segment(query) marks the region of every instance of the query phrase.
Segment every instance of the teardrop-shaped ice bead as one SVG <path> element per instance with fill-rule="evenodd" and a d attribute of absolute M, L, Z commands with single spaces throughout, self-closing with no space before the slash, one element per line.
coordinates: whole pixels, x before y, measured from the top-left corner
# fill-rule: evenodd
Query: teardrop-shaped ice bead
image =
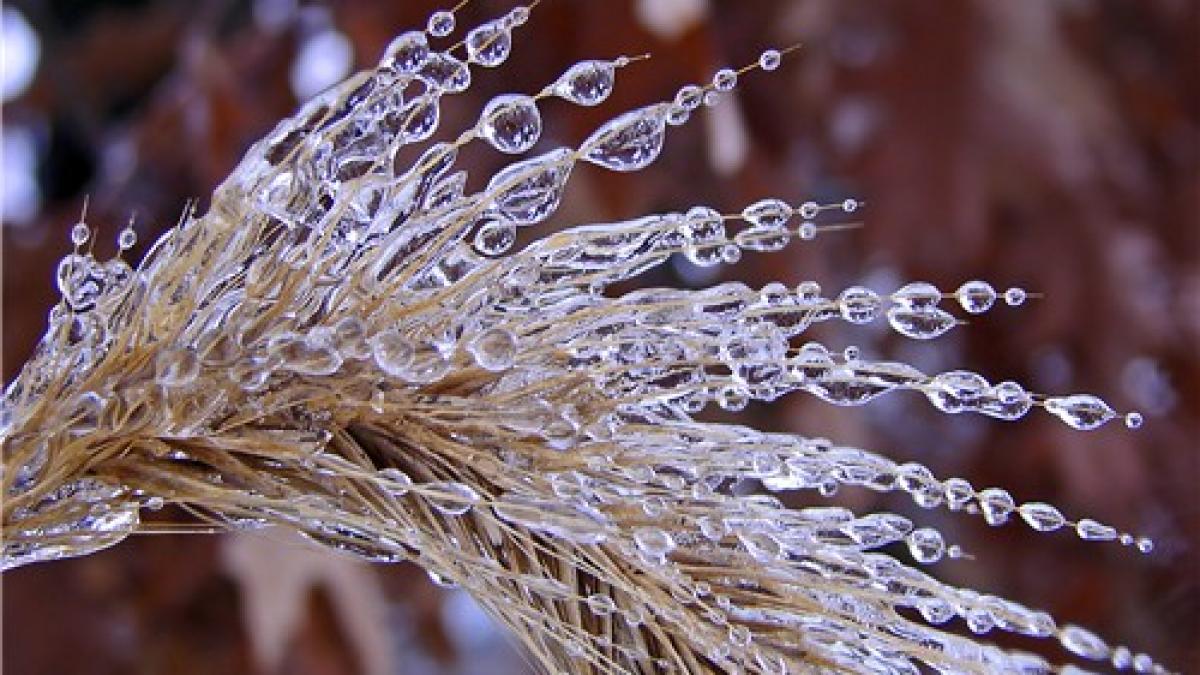
<path fill-rule="evenodd" d="M 446 208 L 462 198 L 467 180 L 467 171 L 457 171 L 439 180 L 430 188 L 423 201 L 422 207 L 427 211 L 434 211 Z"/>
<path fill-rule="evenodd" d="M 1019 384 L 1012 381 L 1004 381 L 992 387 L 989 393 L 980 401 L 978 411 L 998 419 L 1015 420 L 1024 416 L 1033 405 L 1033 397 Z"/>
<path fill-rule="evenodd" d="M 925 564 L 934 563 L 941 559 L 945 551 L 945 544 L 941 533 L 931 528 L 920 528 L 910 533 L 906 538 L 908 549 L 916 561 Z"/>
<path fill-rule="evenodd" d="M 615 67 L 610 61 L 588 60 L 575 63 L 556 81 L 552 88 L 555 95 L 579 105 L 588 106 L 597 105 L 605 100 L 613 90 L 615 77 Z"/>
<path fill-rule="evenodd" d="M 757 225 L 741 231 L 734 238 L 735 243 L 740 247 L 747 250 L 767 252 L 782 250 L 791 241 L 791 233 L 786 229 L 763 225 Z"/>
<path fill-rule="evenodd" d="M 957 370 L 936 375 L 925 390 L 926 396 L 938 409 L 948 413 L 958 413 L 976 409 L 982 397 L 989 391 L 989 383 L 980 375 L 971 371 Z"/>
<path fill-rule="evenodd" d="M 773 228 L 785 228 L 794 211 L 791 205 L 779 199 L 767 198 L 756 202 L 748 206 L 742 211 L 742 215 L 745 220 L 753 225 L 758 225 Z"/>
<path fill-rule="evenodd" d="M 417 31 L 409 31 L 394 38 L 385 49 L 381 64 L 402 73 L 413 73 L 420 69 L 426 62 L 430 56 L 430 52 L 427 39 L 424 33 Z"/>
<path fill-rule="evenodd" d="M 901 334 L 914 339 L 933 339 L 945 333 L 956 325 L 956 320 L 954 316 L 936 307 L 930 307 L 918 310 L 909 309 L 898 305 L 887 309 L 887 320 L 894 330 Z"/>
<path fill-rule="evenodd" d="M 542 120 L 536 104 L 532 97 L 512 94 L 494 97 L 485 107 L 480 119 L 479 128 L 480 135 L 499 151 L 511 154 L 526 152 L 539 140 L 542 129 Z"/>
<path fill-rule="evenodd" d="M 984 281 L 972 280 L 961 285 L 955 294 L 959 303 L 967 312 L 975 314 L 984 312 L 991 308 L 997 297 L 997 293 L 991 285 Z"/>
<path fill-rule="evenodd" d="M 657 104 L 628 112 L 611 120 L 595 131 L 582 145 L 585 160 L 614 171 L 626 172 L 639 170 L 653 162 L 662 150 L 665 138 L 666 118 L 670 106 L 666 104 Z"/>
<path fill-rule="evenodd" d="M 873 321 L 882 305 L 879 295 L 872 290 L 861 286 L 854 286 L 844 290 L 838 297 L 838 304 L 842 317 L 850 323 L 863 324 Z"/>
<path fill-rule="evenodd" d="M 517 236 L 517 227 L 513 222 L 505 218 L 486 219 L 479 227 L 474 238 L 474 248 L 480 253 L 487 256 L 499 256 L 510 250 L 515 243 Z"/>
<path fill-rule="evenodd" d="M 494 175 L 488 185 L 487 192 L 492 199 L 494 207 L 515 223 L 525 225 L 541 222 L 557 209 L 571 168 L 571 150 L 562 148 L 511 165 Z"/>
<path fill-rule="evenodd" d="M 979 492 L 977 496 L 978 502 L 985 520 L 989 525 L 997 526 L 1006 522 L 1015 508 L 1015 502 L 1008 492 L 999 488 L 988 488 Z"/>
<path fill-rule="evenodd" d="M 944 496 L 948 506 L 952 510 L 958 510 L 964 507 L 974 496 L 974 490 L 971 484 L 964 479 L 955 477 L 946 480 L 943 485 Z"/>
<path fill-rule="evenodd" d="M 430 54 L 418 71 L 419 76 L 434 89 L 451 93 L 460 93 L 469 88 L 471 81 L 471 71 L 464 62 L 450 55 L 438 52 Z"/>
<path fill-rule="evenodd" d="M 1102 660 L 1108 657 L 1110 650 L 1104 640 L 1088 630 L 1074 625 L 1067 625 L 1062 628 L 1059 637 L 1060 641 L 1064 648 L 1081 657 L 1094 660 Z"/>
<path fill-rule="evenodd" d="M 1018 510 L 1023 520 L 1033 529 L 1043 532 L 1053 531 L 1062 527 L 1066 522 L 1065 518 L 1057 508 L 1049 504 L 1038 502 L 1028 502 L 1021 505 Z"/>
<path fill-rule="evenodd" d="M 398 118 L 400 123 L 399 134 L 404 143 L 415 144 L 428 138 L 437 128 L 440 116 L 440 109 L 438 103 L 438 97 L 432 94 L 425 94 L 409 102 L 398 113 Z"/>
<path fill-rule="evenodd" d="M 427 30 L 430 35 L 437 37 L 444 37 L 453 32 L 456 24 L 454 14 L 448 11 L 442 10 L 433 13 L 429 18 L 427 24 Z"/>
<path fill-rule="evenodd" d="M 914 310 L 921 310 L 937 306 L 941 299 L 941 291 L 935 286 L 926 282 L 912 282 L 900 288 L 892 294 L 892 300 L 905 309 Z"/>
<path fill-rule="evenodd" d="M 470 31 L 465 39 L 468 52 L 468 59 L 473 62 L 489 68 L 501 65 L 508 56 L 511 50 L 511 32 L 499 22 L 489 22 Z"/>
<path fill-rule="evenodd" d="M 685 85 L 679 89 L 674 100 L 675 104 L 688 111 L 694 111 L 702 105 L 704 97 L 704 91 L 701 87 L 694 85 Z"/>
<path fill-rule="evenodd" d="M 1081 430 L 1091 430 L 1101 426 L 1117 415 L 1106 402 L 1096 396 L 1085 394 L 1078 394 L 1062 397 L 1048 397 L 1044 403 L 1046 410 L 1054 414 L 1071 427 Z"/>
<path fill-rule="evenodd" d="M 1111 541 L 1117 539 L 1118 533 L 1116 529 L 1092 519 L 1085 518 L 1078 521 L 1076 528 L 1076 532 L 1080 539 L 1091 541 Z"/>

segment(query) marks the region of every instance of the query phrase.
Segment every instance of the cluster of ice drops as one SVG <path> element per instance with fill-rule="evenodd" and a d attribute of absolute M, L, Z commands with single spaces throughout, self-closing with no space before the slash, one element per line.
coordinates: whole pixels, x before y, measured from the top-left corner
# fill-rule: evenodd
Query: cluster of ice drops
<path fill-rule="evenodd" d="M 540 106 L 555 98 L 580 107 L 602 104 L 629 58 L 578 62 L 538 93 L 496 96 L 474 126 L 448 141 L 434 142 L 442 100 L 470 87 L 473 68 L 503 64 L 530 8 L 518 7 L 440 52 L 429 43 L 456 30 L 452 12 L 437 12 L 424 32 L 406 32 L 391 43 L 379 64 L 314 99 L 250 150 L 201 216 L 189 212 L 132 268 L 119 257 L 102 263 L 84 250 L 93 232 L 81 221 L 56 276 L 62 297 L 37 352 L 6 392 L 2 410 L 4 567 L 88 553 L 155 525 L 138 514 L 170 503 L 221 529 L 283 524 L 329 545 L 374 561 L 417 561 L 440 583 L 461 585 L 504 623 L 548 672 L 921 672 L 1065 672 L 1037 655 L 1003 649 L 938 628 L 957 617 L 975 634 L 1003 631 L 1056 640 L 1078 658 L 1140 672 L 1161 671 L 1149 658 L 1015 602 L 943 584 L 920 568 L 964 553 L 935 530 L 890 513 L 856 514 L 841 507 L 787 508 L 769 492 L 809 490 L 828 496 L 844 485 L 907 493 L 917 505 L 979 515 L 993 526 L 1018 518 L 1037 531 L 1071 529 L 1084 540 L 1115 541 L 1148 552 L 1152 544 L 1090 519 L 1070 520 L 1048 503 L 1016 503 L 1009 494 L 823 439 L 696 421 L 707 406 L 732 410 L 801 390 L 836 405 L 859 405 L 896 390 L 916 390 L 940 410 L 1015 420 L 1040 407 L 1076 429 L 1092 430 L 1118 415 L 1092 395 L 1044 396 L 964 370 L 934 374 L 801 340 L 816 322 L 884 322 L 910 339 L 933 339 L 960 324 L 952 305 L 969 315 L 1025 301 L 1025 292 L 971 280 L 952 291 L 912 282 L 884 296 L 861 286 L 826 294 L 817 284 L 643 289 L 615 297 L 605 290 L 680 255 L 701 266 L 737 263 L 743 251 L 774 251 L 833 227 L 861 206 L 763 199 L 732 215 L 705 206 L 558 231 L 517 248 L 517 231 L 551 217 L 578 162 L 627 173 L 653 163 L 671 127 L 718 99 L 751 69 L 774 70 L 786 53 L 768 49 L 751 67 L 719 70 L 709 84 L 683 86 L 672 99 L 618 115 L 576 146 L 543 150 Z M 477 140 L 519 158 L 470 193 L 456 153 Z M 915 565 L 878 551 L 896 542 L 907 546 Z M 136 245 L 132 229 L 118 238 L 123 251 Z"/>

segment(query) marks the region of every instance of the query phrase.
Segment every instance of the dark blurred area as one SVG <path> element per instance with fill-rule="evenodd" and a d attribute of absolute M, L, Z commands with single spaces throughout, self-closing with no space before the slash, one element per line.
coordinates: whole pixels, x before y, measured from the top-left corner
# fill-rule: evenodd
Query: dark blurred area
<path fill-rule="evenodd" d="M 908 361 L 928 372 L 963 367 L 1053 393 L 1088 391 L 1147 416 L 1136 433 L 1114 424 L 1093 433 L 1073 432 L 1042 413 L 1016 423 L 938 414 L 919 395 L 894 395 L 864 409 L 838 409 L 799 395 L 745 412 L 741 420 L 865 447 L 985 486 L 1009 487 L 1017 499 L 1054 502 L 1071 518 L 1092 517 L 1157 540 L 1153 555 L 1011 525 L 996 530 L 969 516 L 920 510 L 898 499 L 848 492 L 837 499 L 858 509 L 891 508 L 939 528 L 976 558 L 940 563 L 931 571 L 943 578 L 1040 607 L 1182 671 L 1200 671 L 1200 237 L 1200 4 L 1189 0 L 1103 1 L 546 0 L 514 39 L 514 55 L 499 71 L 475 71 L 475 86 L 444 103 L 443 136 L 469 126 L 488 98 L 503 91 L 536 92 L 575 60 L 652 52 L 653 59 L 621 70 L 613 99 L 597 110 L 546 102 L 546 143 L 577 143 L 605 119 L 632 106 L 667 98 L 684 82 L 706 80 L 717 67 L 753 62 L 764 47 L 805 43 L 777 72 L 745 75 L 735 98 L 672 131 L 660 162 L 635 176 L 579 170 L 556 223 L 601 222 L 705 203 L 730 213 L 761 197 L 866 200 L 865 226 L 712 271 L 676 266 L 648 279 L 658 285 L 817 280 L 831 293 L 859 281 L 882 292 L 919 278 L 951 290 L 972 277 L 1045 295 L 1018 308 L 997 308 L 931 344 L 912 344 L 878 327 L 825 327 L 815 333 L 831 347 L 857 344 L 870 356 Z M 97 251 L 110 256 L 118 230 L 134 216 L 139 254 L 177 218 L 187 200 L 208 195 L 249 146 L 308 95 L 375 60 L 391 37 L 443 7 L 428 0 L 203 2 L 27 0 L 4 6 L 3 247 L 3 373 L 10 382 L 38 339 L 56 295 L 52 272 L 88 194 L 88 222 L 101 229 Z M 250 536 L 138 536 L 100 555 L 17 570 L 3 577 L 3 665 L 5 673 L 524 673 L 529 666 L 462 592 L 436 589 L 415 566 L 372 567 L 313 550 L 282 532 Z M 500 14 L 512 3 L 475 0 L 459 13 L 460 29 Z M 476 147 L 463 159 L 478 187 L 504 158 Z M 993 635 L 1002 644 L 1066 656 L 1046 646 Z"/>

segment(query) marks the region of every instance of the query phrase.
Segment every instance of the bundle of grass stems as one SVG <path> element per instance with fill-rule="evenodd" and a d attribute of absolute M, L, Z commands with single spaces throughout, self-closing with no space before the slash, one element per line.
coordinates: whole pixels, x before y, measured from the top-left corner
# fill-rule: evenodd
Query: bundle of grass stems
<path fill-rule="evenodd" d="M 1004 631 L 1057 641 L 1072 656 L 1141 672 L 1162 670 L 1147 657 L 1015 602 L 944 584 L 920 568 L 964 553 L 934 530 L 892 513 L 857 514 L 840 507 L 787 508 L 771 492 L 802 491 L 828 496 L 844 485 L 907 493 L 918 505 L 981 516 L 992 526 L 1019 518 L 1038 531 L 1072 528 L 1079 537 L 1148 549 L 1151 543 L 1087 518 L 1071 522 L 1049 503 L 1015 503 L 1009 494 L 827 440 L 697 420 L 707 406 L 733 411 L 801 389 L 836 405 L 858 405 L 895 390 L 920 391 L 940 410 L 1014 420 L 1038 407 L 1085 431 L 1118 416 L 1094 395 L 1043 396 L 963 370 L 935 374 L 802 340 L 807 328 L 826 321 L 880 322 L 913 339 L 932 339 L 962 323 L 945 305 L 976 315 L 1001 300 L 1019 305 L 1026 293 L 971 280 L 952 292 L 916 281 L 886 295 L 858 286 L 827 297 L 815 283 L 754 289 L 735 282 L 694 290 L 651 288 L 614 296 L 610 288 L 680 255 L 697 266 L 736 264 L 743 251 L 771 251 L 810 240 L 851 220 L 861 204 L 761 200 L 732 215 L 702 207 L 562 230 L 517 248 L 517 232 L 554 214 L 574 165 L 582 161 L 612 171 L 637 171 L 656 159 L 670 130 L 735 87 L 740 76 L 777 68 L 789 51 L 768 50 L 750 67 L 720 70 L 709 84 L 683 86 L 671 99 L 618 115 L 578 145 L 522 156 L 471 193 L 455 164 L 459 148 L 478 142 L 512 155 L 527 155 L 541 139 L 540 102 L 554 97 L 579 106 L 600 105 L 631 58 L 578 62 L 536 95 L 500 95 L 454 140 L 433 143 L 442 98 L 468 89 L 473 68 L 500 66 L 531 9 L 519 6 L 441 51 L 429 45 L 454 31 L 454 13 L 437 12 L 426 29 L 397 36 L 378 64 L 315 98 L 251 149 L 200 214 L 190 210 L 137 264 L 96 260 L 87 249 L 93 231 L 80 221 L 56 276 L 62 296 L 37 351 L 7 390 L 2 411 L 4 568 L 91 553 L 158 526 L 138 514 L 170 504 L 195 517 L 173 529 L 221 530 L 283 525 L 326 545 L 375 562 L 415 561 L 439 583 L 462 586 L 550 673 L 1049 672 L 1069 669 L 1032 654 L 1000 649 L 973 635 Z M 878 551 L 902 541 L 914 563 Z M 973 636 L 942 626 L 960 617 Z M 135 245 L 129 229 L 119 237 L 122 250 Z"/>

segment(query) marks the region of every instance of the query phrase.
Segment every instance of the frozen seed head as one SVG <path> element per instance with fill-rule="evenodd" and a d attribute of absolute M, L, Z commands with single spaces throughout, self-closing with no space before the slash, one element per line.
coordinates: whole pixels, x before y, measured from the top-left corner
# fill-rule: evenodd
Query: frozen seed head
<path fill-rule="evenodd" d="M 767 50 L 741 70 L 721 69 L 706 86 L 684 85 L 668 100 L 613 115 L 577 146 L 539 152 L 544 97 L 590 107 L 610 99 L 618 69 L 644 57 L 579 61 L 536 94 L 501 93 L 467 129 L 439 129 L 444 98 L 470 89 L 473 68 L 502 65 L 529 10 L 522 7 L 475 27 L 448 52 L 428 43 L 457 29 L 452 12 L 434 13 L 424 28 L 394 39 L 378 67 L 334 88 L 284 123 L 234 181 L 263 189 L 220 191 L 208 216 L 189 212 L 141 270 L 79 251 L 94 236 L 85 228 L 55 276 L 64 300 L 51 316 L 47 343 L 0 409 L 0 428 L 15 447 L 5 456 L 6 497 L 26 501 L 4 528 L 28 534 L 43 526 L 30 494 L 86 504 L 84 519 L 50 523 L 72 533 L 71 548 L 21 549 L 5 537 L 5 566 L 97 550 L 129 534 L 167 480 L 172 503 L 201 508 L 239 528 L 281 523 L 346 553 L 383 563 L 416 558 L 440 585 L 460 585 L 520 626 L 531 616 L 554 638 L 537 655 L 553 673 L 602 656 L 604 669 L 669 671 L 696 652 L 728 671 L 777 673 L 809 657 L 835 668 L 1036 670 L 1041 664 L 936 628 L 958 616 L 978 635 L 1000 629 L 1059 638 L 1071 652 L 1154 668 L 1148 657 L 1109 648 L 1032 610 L 920 576 L 910 567 L 967 555 L 936 531 L 899 516 L 824 506 L 789 506 L 769 492 L 830 496 L 846 485 L 900 493 L 922 509 L 942 508 L 999 525 L 1017 517 L 1037 531 L 1073 530 L 1077 537 L 1150 551 L 1151 542 L 1090 519 L 1070 520 L 1049 503 L 1018 503 L 1002 488 L 975 490 L 968 481 L 829 440 L 694 419 L 715 405 L 731 414 L 799 391 L 838 406 L 858 406 L 897 391 L 921 392 L 938 411 L 1016 420 L 1038 405 L 1082 430 L 1118 415 L 1089 395 L 1048 396 L 962 369 L 936 373 L 811 341 L 811 330 L 824 323 L 881 324 L 910 339 L 932 340 L 961 323 L 951 311 L 984 312 L 998 299 L 989 283 L 973 280 L 951 294 L 917 281 L 884 296 L 861 285 L 825 294 L 816 282 L 624 290 L 624 284 L 677 256 L 700 266 L 736 265 L 745 251 L 773 252 L 823 233 L 857 226 L 858 199 L 798 202 L 793 195 L 766 197 L 725 214 L 704 206 L 566 228 L 516 248 L 519 231 L 556 215 L 579 162 L 622 173 L 642 170 L 658 159 L 673 129 L 755 69 L 774 70 L 788 51 Z M 113 473 L 102 460 L 53 494 L 39 488 L 61 448 L 106 448 L 132 438 Z M 469 185 L 457 151 L 478 139 L 502 153 L 503 168 Z M 797 625 L 819 636 L 797 653 L 778 627 Z M 885 550 L 901 543 L 912 557 L 906 565 Z M 243 214 L 235 234 L 217 214 Z M 116 492 L 80 480 L 110 479 Z M 629 631 L 652 620 L 663 631 Z"/>

